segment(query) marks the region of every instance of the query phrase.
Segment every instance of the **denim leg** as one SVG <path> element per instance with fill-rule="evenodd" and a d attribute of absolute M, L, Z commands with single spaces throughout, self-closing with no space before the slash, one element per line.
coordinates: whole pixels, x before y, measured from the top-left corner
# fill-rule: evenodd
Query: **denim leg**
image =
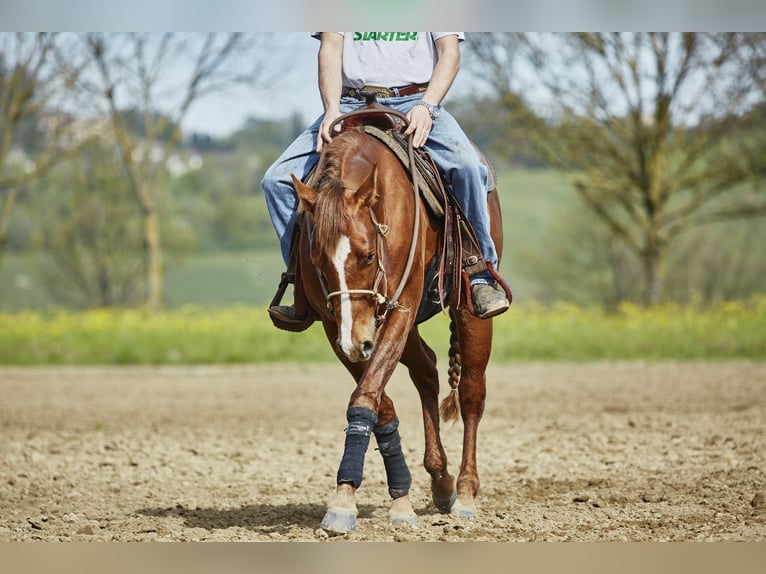
<path fill-rule="evenodd" d="M 498 255 L 490 233 L 490 222 L 487 204 L 488 184 L 488 169 L 481 161 L 472 144 L 454 118 L 443 108 L 434 123 L 430 136 L 425 146 L 459 202 L 474 230 L 485 260 L 493 264 L 496 269 L 498 265 Z"/>
<path fill-rule="evenodd" d="M 430 153 L 446 184 L 450 186 L 475 231 L 484 259 L 498 268 L 498 258 L 497 251 L 490 234 L 490 223 L 487 205 L 488 169 L 481 161 L 469 139 L 452 115 L 442 108 L 438 117 L 434 120 L 432 130 L 424 148 Z M 406 113 L 419 101 L 420 96 L 381 100 L 382 103 Z"/>
<path fill-rule="evenodd" d="M 291 177 L 291 173 L 302 180 L 318 161 L 319 155 L 315 151 L 321 117 L 298 137 L 269 168 L 266 172 L 261 183 L 272 222 L 280 242 L 281 251 L 286 267 L 289 262 L 290 249 L 298 201 Z"/>

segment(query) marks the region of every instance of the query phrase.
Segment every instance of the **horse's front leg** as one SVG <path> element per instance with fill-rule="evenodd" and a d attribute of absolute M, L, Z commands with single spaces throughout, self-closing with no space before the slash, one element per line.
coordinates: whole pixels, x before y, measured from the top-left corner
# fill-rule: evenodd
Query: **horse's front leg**
<path fill-rule="evenodd" d="M 384 388 L 399 360 L 406 340 L 407 318 L 398 314 L 389 317 L 389 321 L 381 328 L 375 350 L 358 379 L 358 363 L 344 362 L 357 380 L 357 385 L 350 399 L 346 415 L 348 423 L 343 456 L 338 470 L 336 492 L 330 501 L 321 525 L 324 530 L 343 533 L 355 529 L 357 513 L 354 496 L 362 481 L 365 455 L 370 442 L 370 434 L 377 430 L 379 437 L 384 443 L 397 443 L 398 431 L 390 425 L 395 419 L 389 416 L 394 411 L 391 402 L 383 403 Z M 414 512 L 409 513 L 409 500 L 404 495 L 395 497 L 391 515 L 414 516 Z M 396 455 L 396 449 L 402 448 L 395 444 L 390 444 L 392 452 Z M 397 498 L 405 499 L 396 503 Z M 386 408 L 390 404 L 390 414 Z M 399 459 L 395 455 L 392 460 Z"/>
<path fill-rule="evenodd" d="M 403 454 L 400 435 L 398 430 L 399 422 L 390 399 L 384 392 L 379 410 L 378 420 L 387 420 L 382 424 L 375 424 L 367 409 L 358 410 L 350 408 L 347 414 L 349 425 L 346 431 L 346 441 L 343 458 L 338 473 L 337 487 L 321 523 L 323 529 L 335 532 L 347 532 L 355 529 L 357 513 L 354 493 L 361 483 L 364 455 L 368 447 L 370 428 L 374 434 L 384 463 L 389 491 L 392 501 L 388 516 L 389 522 L 398 525 L 407 524 L 412 526 L 416 524 L 417 518 L 408 496 L 411 483 L 411 474 Z"/>
<path fill-rule="evenodd" d="M 411 484 L 411 474 L 405 459 L 401 443 L 401 438 L 398 430 L 399 420 L 396 414 L 393 403 L 388 395 L 384 391 L 378 413 L 378 423 L 374 430 L 379 452 L 383 459 L 387 480 L 389 494 L 392 500 L 388 516 L 389 522 L 393 524 L 407 524 L 413 526 L 417 523 L 417 519 L 409 499 L 409 491 Z"/>
<path fill-rule="evenodd" d="M 343 456 L 338 470 L 336 491 L 329 503 L 320 525 L 323 529 L 331 532 L 344 533 L 354 530 L 356 526 L 357 510 L 354 494 L 361 484 L 363 476 L 364 459 L 377 418 L 377 414 L 366 408 L 350 407 L 347 411 L 347 421 L 346 436 Z"/>

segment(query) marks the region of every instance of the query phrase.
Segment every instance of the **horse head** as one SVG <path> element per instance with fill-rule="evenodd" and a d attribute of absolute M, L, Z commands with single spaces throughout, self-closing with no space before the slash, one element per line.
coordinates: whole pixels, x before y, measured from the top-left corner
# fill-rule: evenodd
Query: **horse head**
<path fill-rule="evenodd" d="M 320 178 L 316 189 L 303 183 L 293 176 L 293 181 L 303 210 L 310 215 L 313 226 L 311 241 L 311 261 L 319 276 L 328 309 L 334 318 L 338 333 L 336 344 L 339 351 L 352 362 L 367 361 L 373 353 L 377 326 L 380 320 L 380 308 L 386 301 L 386 248 L 383 236 L 387 228 L 378 222 L 375 210 L 378 198 L 378 170 L 376 164 L 358 160 L 350 164 L 341 177 L 340 170 L 333 168 L 333 149 L 330 145 L 323 165 L 327 167 Z"/>

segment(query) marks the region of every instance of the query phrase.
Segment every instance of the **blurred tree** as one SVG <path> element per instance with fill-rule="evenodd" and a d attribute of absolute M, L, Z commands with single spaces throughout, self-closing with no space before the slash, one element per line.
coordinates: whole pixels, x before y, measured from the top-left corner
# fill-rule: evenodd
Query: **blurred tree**
<path fill-rule="evenodd" d="M 85 35 L 86 44 L 97 71 L 97 79 L 88 85 L 92 94 L 101 97 L 103 112 L 108 115 L 120 154 L 127 184 L 138 202 L 142 220 L 146 281 L 146 306 L 150 312 L 162 308 L 163 254 L 158 203 L 160 191 L 158 183 L 167 161 L 178 148 L 181 141 L 180 126 L 194 103 L 205 96 L 241 85 L 252 87 L 270 85 L 276 80 L 282 65 L 267 48 L 270 36 L 263 34 L 115 34 L 93 34 Z M 144 127 L 138 134 L 128 128 L 137 122 Z"/>
<path fill-rule="evenodd" d="M 474 95 L 467 98 L 453 101 L 449 104 L 450 113 L 457 118 L 472 140 L 490 159 L 496 169 L 514 166 L 526 167 L 535 169 L 547 167 L 547 163 L 535 146 L 532 135 L 517 119 L 514 114 L 493 95 Z"/>
<path fill-rule="evenodd" d="M 761 95 L 766 96 L 766 32 L 758 32 L 756 33 L 739 33 L 734 35 L 733 41 L 739 48 L 738 52 L 743 69 L 749 74 L 755 87 L 760 91 Z"/>
<path fill-rule="evenodd" d="M 47 223 L 44 230 L 44 246 L 54 265 L 43 277 L 48 292 L 57 303 L 76 308 L 127 306 L 135 304 L 143 297 L 141 232 L 140 218 L 136 217 L 138 209 L 120 172 L 119 161 L 112 146 L 104 142 L 96 142 L 81 151 L 76 158 L 52 171 L 37 194 L 45 199 L 42 217 Z"/>
<path fill-rule="evenodd" d="M 681 233 L 696 225 L 766 214 L 766 202 L 761 183 L 766 172 L 766 158 L 762 144 L 763 125 L 747 127 L 741 120 L 763 96 L 755 95 L 753 75 L 745 72 L 749 58 L 743 53 L 743 37 L 732 34 L 658 33 L 566 34 L 491 34 L 471 35 L 472 63 L 497 92 L 500 102 L 536 137 L 535 142 L 548 160 L 569 173 L 579 196 L 615 238 L 621 241 L 641 262 L 643 280 L 642 299 L 649 305 L 661 299 L 668 250 Z"/>
<path fill-rule="evenodd" d="M 62 53 L 68 41 L 67 36 L 50 33 L 14 33 L 2 32 L 0 36 L 0 268 L 9 235 L 12 210 L 20 188 L 42 175 L 55 163 L 74 153 L 87 138 L 87 134 L 78 131 L 78 126 L 69 112 L 76 107 L 74 85 L 85 64 L 81 59 L 63 57 Z"/>

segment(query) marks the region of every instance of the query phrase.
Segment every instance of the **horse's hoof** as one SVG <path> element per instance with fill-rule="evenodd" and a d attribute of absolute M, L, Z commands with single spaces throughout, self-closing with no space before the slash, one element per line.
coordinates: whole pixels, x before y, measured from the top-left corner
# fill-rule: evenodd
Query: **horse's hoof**
<path fill-rule="evenodd" d="M 412 514 L 395 514 L 389 513 L 388 519 L 390 524 L 396 526 L 409 526 L 413 527 L 417 526 L 417 517 L 414 513 Z"/>
<path fill-rule="evenodd" d="M 393 500 L 388 513 L 388 517 L 389 523 L 396 526 L 401 525 L 414 527 L 417 523 L 417 517 L 413 509 L 408 496 L 404 495 Z"/>
<path fill-rule="evenodd" d="M 356 513 L 340 509 L 328 509 L 325 514 L 319 526 L 327 532 L 343 534 L 355 530 L 357 517 Z"/>
<path fill-rule="evenodd" d="M 454 491 L 449 499 L 444 499 L 438 498 L 434 496 L 432 499 L 435 506 L 439 512 L 444 513 L 450 513 L 452 508 L 455 503 L 457 499 L 457 493 Z"/>
<path fill-rule="evenodd" d="M 455 500 L 450 509 L 450 514 L 455 517 L 462 518 L 474 518 L 476 515 L 476 509 L 472 506 L 465 505 L 458 500 Z"/>

